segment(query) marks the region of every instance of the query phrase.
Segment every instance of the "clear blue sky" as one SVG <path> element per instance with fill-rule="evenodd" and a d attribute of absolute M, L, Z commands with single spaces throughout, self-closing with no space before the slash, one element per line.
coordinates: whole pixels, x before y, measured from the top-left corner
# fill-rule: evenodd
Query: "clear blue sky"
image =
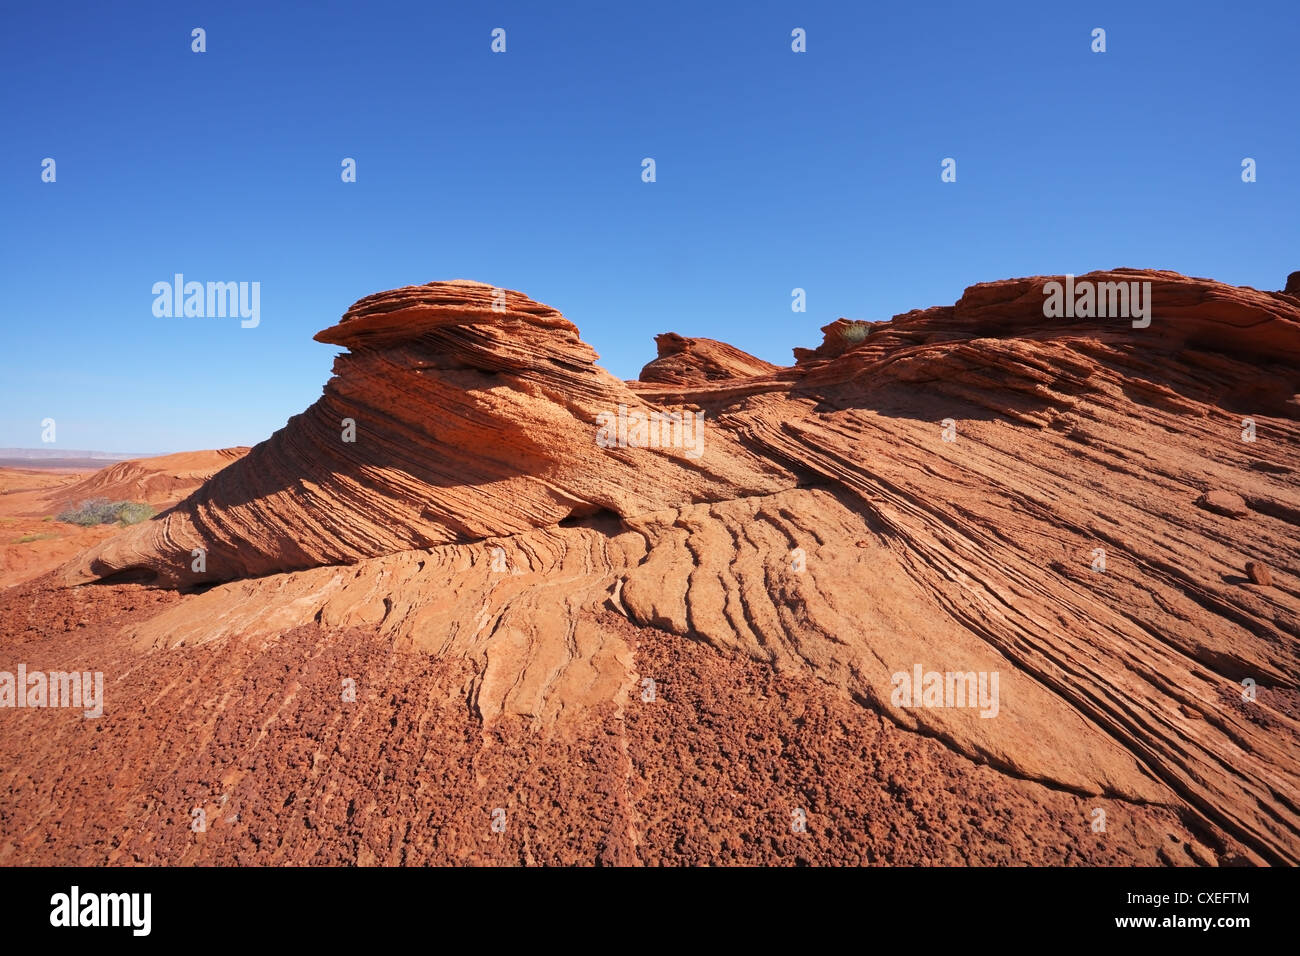
<path fill-rule="evenodd" d="M 1297 120 L 1299 4 L 1282 2 L 944 3 L 313 3 L 280 13 L 264 2 L 174 3 L 9 3 L 0 30 L 0 201 L 4 348 L 0 355 L 0 446 L 42 447 L 40 419 L 54 417 L 63 448 L 165 452 L 259 442 L 318 397 L 337 349 L 310 341 L 358 298 L 378 290 L 446 278 L 470 278 L 520 290 L 568 315 L 614 374 L 634 378 L 663 331 L 717 338 L 783 365 L 837 316 L 874 319 L 956 299 L 966 285 L 1002 277 L 1126 266 L 1165 268 L 1273 290 L 1300 264 L 1300 124 Z M 194 280 L 261 282 L 261 326 L 244 330 L 237 319 L 154 317 L 151 286 L 179 272 Z M 490 52 L 492 28 L 507 29 L 507 53 Z M 1107 53 L 1090 52 L 1092 28 L 1107 29 Z M 942 158 L 957 159 L 957 183 L 940 182 Z M 207 53 L 191 53 L 191 28 L 207 30 Z M 358 182 L 340 181 L 342 158 L 357 159 Z M 807 289 L 807 313 L 790 311 L 792 288 Z M 1258 182 L 1241 182 L 1242 158 L 1258 161 Z M 792 28 L 807 30 L 807 53 L 790 51 Z M 656 159 L 657 183 L 641 182 L 642 158 Z M 57 160 L 57 182 L 41 182 L 43 158 Z"/>

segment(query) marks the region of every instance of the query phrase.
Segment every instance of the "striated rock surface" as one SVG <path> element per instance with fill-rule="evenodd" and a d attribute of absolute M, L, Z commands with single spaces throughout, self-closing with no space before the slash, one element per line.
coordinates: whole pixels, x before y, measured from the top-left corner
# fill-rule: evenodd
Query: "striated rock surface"
<path fill-rule="evenodd" d="M 672 332 L 656 336 L 655 341 L 658 348 L 658 357 L 643 367 L 639 379 L 644 383 L 690 384 L 766 375 L 777 371 L 779 367 L 766 362 L 725 343 L 705 338 L 687 338 Z"/>
<path fill-rule="evenodd" d="M 52 506 L 74 505 L 84 500 L 100 497 L 116 501 L 122 500 L 172 503 L 194 491 L 216 473 L 248 453 L 247 446 L 208 451 L 186 452 L 143 459 L 133 459 L 110 465 L 67 487 L 61 488 L 48 499 Z"/>
<path fill-rule="evenodd" d="M 1008 779 L 1076 796 L 1091 806 L 1169 808 L 1210 848 L 1187 849 L 1192 858 L 1300 863 L 1300 300 L 1160 271 L 1119 270 L 1076 277 L 1075 283 L 1150 282 L 1151 323 L 1139 328 L 1127 318 L 1045 318 L 1045 276 L 974 285 L 953 305 L 913 311 L 883 323 L 837 322 L 789 368 L 774 369 L 703 340 L 666 339 L 639 383 L 614 380 L 559 313 L 510 291 L 500 312 L 491 286 L 459 282 L 407 288 L 365 298 L 317 339 L 346 347 L 321 400 L 167 514 L 105 542 L 63 570 L 69 583 L 132 572 L 172 586 L 228 581 L 124 627 L 131 653 L 145 656 L 277 637 L 300 628 L 376 633 L 394 652 L 470 664 L 472 673 L 429 690 L 442 707 L 463 701 L 484 728 L 506 718 L 544 727 L 607 707 L 618 721 L 643 707 L 644 678 L 638 662 L 656 632 L 817 685 Z M 604 447 L 595 442 L 599 414 L 630 410 L 705 413 L 699 457 L 678 447 Z M 998 675 L 996 706 L 900 697 L 900 674 Z M 1270 570 L 1271 588 L 1251 587 L 1240 572 L 1247 559 Z M 191 548 L 206 550 L 206 572 L 191 572 Z M 355 423 L 355 442 L 341 440 L 345 419 Z"/>
<path fill-rule="evenodd" d="M 316 340 L 346 347 L 321 400 L 168 513 L 92 552 L 68 574 L 75 583 L 130 570 L 169 585 L 181 586 L 347 562 L 414 548 L 521 532 L 604 511 L 631 516 L 689 503 L 775 491 L 796 481 L 791 469 L 766 461 L 729 431 L 705 428 L 708 446 L 699 449 L 681 436 L 683 407 L 662 410 L 678 416 L 677 443 L 654 449 L 597 446 L 597 416 L 649 417 L 653 407 L 595 363 L 597 355 L 559 313 L 516 292 L 505 293 L 506 305 L 494 310 L 494 287 L 464 281 L 437 283 L 373 295 L 355 304 L 337 325 L 318 333 Z M 666 441 L 674 425 L 662 422 L 646 431 Z M 196 571 L 192 552 L 204 551 L 203 570 Z"/>

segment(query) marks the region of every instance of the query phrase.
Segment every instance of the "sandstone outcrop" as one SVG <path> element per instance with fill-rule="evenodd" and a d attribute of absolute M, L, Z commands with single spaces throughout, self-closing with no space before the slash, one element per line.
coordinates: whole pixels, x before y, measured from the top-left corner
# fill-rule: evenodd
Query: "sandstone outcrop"
<path fill-rule="evenodd" d="M 1167 806 L 1258 862 L 1300 863 L 1300 567 L 1300 300 L 1161 271 L 1111 270 L 1074 281 L 1150 283 L 1151 320 L 1044 317 L 1044 276 L 974 285 L 956 302 L 873 323 L 838 321 L 790 367 L 776 368 L 710 341 L 660 337 L 660 355 L 633 384 L 611 377 L 561 314 L 522 295 L 468 282 L 433 283 L 366 297 L 317 339 L 345 347 L 322 399 L 168 513 L 107 541 L 64 569 L 69 584 L 132 573 L 175 588 L 226 581 L 127 628 L 139 652 L 277 635 L 302 626 L 373 629 L 404 651 L 476 662 L 463 693 L 483 722 L 504 715 L 545 722 L 595 705 L 632 706 L 641 680 L 627 636 L 600 623 L 609 612 L 646 631 L 666 631 L 822 685 L 1007 776 L 1094 799 Z M 704 415 L 700 450 L 598 444 L 598 417 L 619 410 Z M 899 674 L 999 674 L 997 707 L 933 706 L 899 697 Z M 1240 587 L 1243 553 L 1272 569 L 1269 589 Z M 1207 494 L 1244 505 L 1236 516 L 1196 505 Z M 191 549 L 204 549 L 207 569 L 191 571 Z"/>
<path fill-rule="evenodd" d="M 639 377 L 640 382 L 674 384 L 702 383 L 772 374 L 780 368 L 724 343 L 704 338 L 689 338 L 670 332 L 654 337 L 659 352 L 657 358 L 644 366 Z"/>
<path fill-rule="evenodd" d="M 59 490 L 48 499 L 54 507 L 73 505 L 91 498 L 106 498 L 112 501 L 172 502 L 193 492 L 216 473 L 249 452 L 246 446 L 209 451 L 185 452 L 150 458 L 128 460 L 107 466 L 75 484 Z"/>
<path fill-rule="evenodd" d="M 342 564 L 393 552 L 517 533 L 607 511 L 619 515 L 649 513 L 698 501 L 774 492 L 797 481 L 792 468 L 768 461 L 726 429 L 682 424 L 687 406 L 661 410 L 677 418 L 648 423 L 642 438 L 660 445 L 649 454 L 618 440 L 618 420 L 659 411 L 595 363 L 596 354 L 558 312 L 511 291 L 495 309 L 496 289 L 478 283 L 445 282 L 381 293 L 362 300 L 316 340 L 345 347 L 322 399 L 170 512 L 91 553 L 69 575 L 75 583 L 130 570 L 168 585 L 184 586 L 316 566 Z M 611 447 L 599 447 L 597 419 L 602 413 L 614 418 Z M 697 449 L 690 439 L 702 429 L 708 445 Z M 204 551 L 199 572 L 191 554 Z"/>

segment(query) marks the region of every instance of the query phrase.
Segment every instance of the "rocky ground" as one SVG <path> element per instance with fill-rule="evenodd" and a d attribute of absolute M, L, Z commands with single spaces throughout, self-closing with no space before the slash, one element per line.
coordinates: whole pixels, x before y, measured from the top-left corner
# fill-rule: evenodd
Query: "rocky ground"
<path fill-rule="evenodd" d="M 605 615 L 596 622 L 634 645 L 637 672 L 657 675 L 653 702 L 635 692 L 621 709 L 607 704 L 541 729 L 513 715 L 482 724 L 465 696 L 476 672 L 472 662 L 398 651 L 370 630 L 303 625 L 268 640 L 249 639 L 135 655 L 123 648 L 118 630 L 185 599 L 134 583 L 65 590 L 46 581 L 0 594 L 6 652 L 36 669 L 94 665 L 112 674 L 105 717 L 91 721 L 69 711 L 17 711 L 6 714 L 0 741 L 0 864 L 649 864 L 973 864 L 1186 865 L 1237 859 L 1232 843 L 1192 829 L 1175 808 L 1077 795 L 1003 774 L 928 737 L 905 731 L 807 677 L 781 676 L 762 663 L 721 657 L 704 644 Z M 356 680 L 356 702 L 343 703 L 342 680 Z M 1096 807 L 1106 810 L 1106 832 L 1091 830 Z M 793 832 L 794 810 L 804 810 L 806 833 Z M 504 833 L 491 829 L 496 808 L 505 810 Z M 205 811 L 205 833 L 194 832 L 197 808 Z"/>

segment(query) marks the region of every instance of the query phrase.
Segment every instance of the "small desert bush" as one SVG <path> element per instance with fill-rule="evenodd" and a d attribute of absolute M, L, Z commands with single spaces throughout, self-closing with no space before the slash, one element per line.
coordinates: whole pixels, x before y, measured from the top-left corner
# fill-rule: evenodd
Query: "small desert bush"
<path fill-rule="evenodd" d="M 128 525 L 134 524 L 152 517 L 155 511 L 147 504 L 127 501 L 111 502 L 104 498 L 85 500 L 75 507 L 64 510 L 57 517 L 57 521 L 84 526 L 117 523 Z"/>
<path fill-rule="evenodd" d="M 118 512 L 118 521 L 123 524 L 130 525 L 144 521 L 152 517 L 155 513 L 154 509 L 144 502 L 122 502 Z"/>
<path fill-rule="evenodd" d="M 872 329 L 871 323 L 864 321 L 856 320 L 852 320 L 849 325 L 841 328 L 841 334 L 844 339 L 854 344 L 862 342 L 870 333 Z"/>

